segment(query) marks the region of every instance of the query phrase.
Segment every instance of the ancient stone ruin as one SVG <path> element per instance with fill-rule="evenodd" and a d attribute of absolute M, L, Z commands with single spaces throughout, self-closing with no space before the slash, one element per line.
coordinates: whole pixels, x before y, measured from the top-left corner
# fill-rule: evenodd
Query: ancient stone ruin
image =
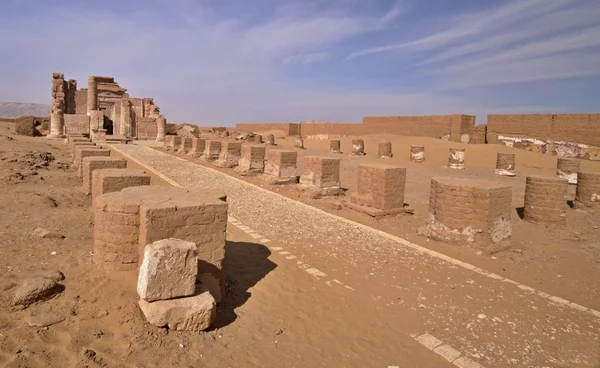
<path fill-rule="evenodd" d="M 67 135 L 84 134 L 95 137 L 94 141 L 113 140 L 142 139 L 165 140 L 166 120 L 161 114 L 158 107 L 152 98 L 136 98 L 130 97 L 125 88 L 120 87 L 113 77 L 93 76 L 88 77 L 88 89 L 77 89 L 77 81 L 73 80 L 65 81 L 63 73 L 54 73 L 52 85 L 52 100 L 50 122 L 50 132 L 47 138 L 63 138 Z"/>

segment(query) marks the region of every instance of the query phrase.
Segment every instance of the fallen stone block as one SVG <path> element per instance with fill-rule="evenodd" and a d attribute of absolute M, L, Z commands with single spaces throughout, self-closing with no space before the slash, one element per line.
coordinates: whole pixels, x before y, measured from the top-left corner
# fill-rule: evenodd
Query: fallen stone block
<path fill-rule="evenodd" d="M 51 298 L 62 291 L 64 287 L 51 279 L 38 277 L 36 278 L 26 279 L 19 285 L 15 291 L 12 302 L 13 305 L 26 307 L 34 303 L 50 299 Z"/>
<path fill-rule="evenodd" d="M 156 326 L 161 327 L 167 327 L 173 330 L 199 332 L 207 329 L 214 322 L 216 315 L 216 302 L 212 295 L 204 288 L 199 285 L 197 294 L 193 296 L 167 300 L 161 300 L 153 302 L 148 302 L 144 300 L 139 300 L 139 305 L 147 320 Z"/>
<path fill-rule="evenodd" d="M 195 243 L 172 238 L 157 241 L 146 246 L 144 250 L 143 260 L 139 272 L 137 287 L 138 293 L 141 299 L 150 302 L 194 295 L 195 290 L 195 286 L 198 269 L 198 260 L 196 247 Z"/>

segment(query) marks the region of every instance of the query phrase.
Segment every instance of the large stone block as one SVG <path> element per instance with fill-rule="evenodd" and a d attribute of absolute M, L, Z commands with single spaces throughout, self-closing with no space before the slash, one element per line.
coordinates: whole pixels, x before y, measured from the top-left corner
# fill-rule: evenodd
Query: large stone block
<path fill-rule="evenodd" d="M 203 153 L 201 157 L 202 160 L 210 162 L 214 161 L 218 159 L 219 159 L 222 147 L 221 142 L 222 141 L 216 140 L 206 140 L 205 143 L 205 148 Z"/>
<path fill-rule="evenodd" d="M 512 230 L 511 214 L 513 210 L 512 205 L 512 190 L 510 186 L 484 180 L 468 178 L 436 177 L 431 180 L 430 202 L 428 220 L 426 225 L 420 230 L 421 234 L 447 243 L 470 244 L 485 246 L 497 244 L 510 238 Z"/>
<path fill-rule="evenodd" d="M 93 171 L 92 176 L 92 199 L 94 199 L 98 196 L 103 194 L 120 191 L 126 188 L 138 186 L 147 186 L 151 184 L 151 178 L 145 171 L 137 169 L 98 169 Z"/>
<path fill-rule="evenodd" d="M 164 148 L 168 151 L 175 151 L 180 147 L 181 143 L 181 137 L 176 135 L 169 135 L 165 137 L 165 143 Z"/>
<path fill-rule="evenodd" d="M 193 142 L 191 137 L 181 137 L 181 142 L 179 147 L 178 148 L 177 153 L 180 154 L 188 154 L 192 148 L 192 144 Z"/>
<path fill-rule="evenodd" d="M 127 165 L 127 161 L 124 159 L 119 157 L 103 156 L 91 156 L 87 157 L 84 157 L 82 163 L 82 167 L 83 189 L 85 194 L 92 194 L 92 175 L 95 170 L 102 169 L 124 169 Z"/>
<path fill-rule="evenodd" d="M 242 147 L 240 160 L 238 162 L 238 166 L 234 170 L 241 175 L 249 175 L 258 174 L 264 171 L 264 163 L 266 151 L 266 147 L 259 145 L 243 145 Z"/>
<path fill-rule="evenodd" d="M 351 202 L 346 204 L 349 207 L 368 214 L 374 217 L 379 217 L 388 215 L 392 215 L 404 212 L 404 197 L 406 177 L 406 170 L 405 168 L 381 164 L 360 164 L 358 175 L 358 187 L 356 192 L 351 194 Z"/>
<path fill-rule="evenodd" d="M 264 173 L 260 178 L 271 184 L 289 184 L 298 182 L 297 169 L 297 151 L 278 150 L 275 149 L 267 151 Z"/>
<path fill-rule="evenodd" d="M 191 143 L 191 147 L 188 153 L 188 155 L 193 157 L 198 158 L 204 153 L 206 140 L 202 138 L 191 138 L 192 142 Z"/>
<path fill-rule="evenodd" d="M 328 195 L 339 195 L 342 191 L 340 187 L 340 159 L 335 158 L 312 156 L 305 156 L 304 171 L 299 180 L 301 184 L 313 189 L 312 197 L 316 197 Z"/>
<path fill-rule="evenodd" d="M 218 159 L 214 163 L 215 166 L 229 168 L 237 166 L 241 156 L 242 142 L 221 141 L 221 151 Z"/>
<path fill-rule="evenodd" d="M 143 257 L 138 276 L 137 290 L 141 299 L 150 302 L 161 300 L 165 300 L 193 295 L 195 291 L 196 278 L 198 271 L 198 261 L 196 243 L 171 238 L 157 241 L 145 247 Z"/>
<path fill-rule="evenodd" d="M 99 157 L 103 157 L 110 156 L 110 150 L 94 147 L 83 146 L 81 147 L 76 147 L 75 152 L 74 159 L 74 163 L 78 170 L 78 176 L 81 177 L 83 172 L 82 167 L 82 162 L 85 157 L 92 157 L 96 156 Z"/>
<path fill-rule="evenodd" d="M 139 305 L 147 320 L 156 326 L 161 327 L 167 327 L 172 330 L 198 332 L 205 330 L 213 323 L 216 317 L 216 304 L 215 300 L 211 294 L 201 287 L 199 287 L 199 291 L 195 296 L 166 300 L 155 301 L 150 303 L 144 300 L 139 300 Z"/>

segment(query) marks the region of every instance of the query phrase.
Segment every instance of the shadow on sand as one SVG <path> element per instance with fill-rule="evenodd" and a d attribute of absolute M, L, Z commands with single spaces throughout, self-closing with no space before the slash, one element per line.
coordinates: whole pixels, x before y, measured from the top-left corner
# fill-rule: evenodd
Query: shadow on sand
<path fill-rule="evenodd" d="M 224 269 L 226 270 L 226 294 L 225 298 L 218 306 L 216 320 L 211 329 L 226 327 L 237 319 L 235 309 L 243 305 L 252 296 L 248 290 L 255 285 L 270 272 L 278 266 L 267 258 L 272 253 L 268 248 L 263 245 L 249 242 L 241 242 L 227 241 L 225 251 Z"/>

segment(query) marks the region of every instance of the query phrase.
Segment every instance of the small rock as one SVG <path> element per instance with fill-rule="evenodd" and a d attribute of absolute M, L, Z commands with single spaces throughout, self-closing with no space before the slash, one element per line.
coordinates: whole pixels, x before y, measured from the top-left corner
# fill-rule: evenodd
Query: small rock
<path fill-rule="evenodd" d="M 30 316 L 27 320 L 28 325 L 34 327 L 48 327 L 61 322 L 65 320 L 65 318 L 57 314 L 53 313 L 44 313 L 46 314 L 41 314 L 33 316 Z"/>
<path fill-rule="evenodd" d="M 404 207 L 404 212 L 408 214 L 414 214 L 415 212 L 414 208 L 410 207 Z"/>
<path fill-rule="evenodd" d="M 283 334 L 284 330 L 283 332 L 283 329 L 278 329 L 275 333 L 276 336 Z"/>
<path fill-rule="evenodd" d="M 60 271 L 58 270 L 55 270 L 51 271 L 39 271 L 35 273 L 35 277 L 37 277 L 46 278 L 56 282 L 63 281 L 65 278 L 64 274 Z"/>
<path fill-rule="evenodd" d="M 419 308 L 423 309 L 427 307 L 423 304 L 421 304 L 420 303 Z"/>
<path fill-rule="evenodd" d="M 107 316 L 109 314 L 108 311 L 107 311 L 103 310 L 105 311 L 100 311 L 96 313 L 96 317 L 98 318 L 102 318 Z"/>
<path fill-rule="evenodd" d="M 13 299 L 13 305 L 28 306 L 33 303 L 49 299 L 63 290 L 63 286 L 48 278 L 37 277 L 35 278 L 24 280 L 15 291 Z"/>
<path fill-rule="evenodd" d="M 478 317 L 478 319 L 482 320 L 487 318 L 488 317 L 484 314 L 479 314 Z"/>
<path fill-rule="evenodd" d="M 102 331 L 98 329 L 94 329 L 93 331 L 92 329 L 92 335 L 96 337 L 97 338 L 99 338 L 104 335 L 103 331 Z"/>
<path fill-rule="evenodd" d="M 62 239 L 66 237 L 57 232 L 52 232 L 42 228 L 37 228 L 33 231 L 32 235 L 37 237 L 51 239 Z"/>
<path fill-rule="evenodd" d="M 83 354 L 84 358 L 88 359 L 89 360 L 93 360 L 96 356 L 96 352 L 90 349 L 84 349 Z"/>

